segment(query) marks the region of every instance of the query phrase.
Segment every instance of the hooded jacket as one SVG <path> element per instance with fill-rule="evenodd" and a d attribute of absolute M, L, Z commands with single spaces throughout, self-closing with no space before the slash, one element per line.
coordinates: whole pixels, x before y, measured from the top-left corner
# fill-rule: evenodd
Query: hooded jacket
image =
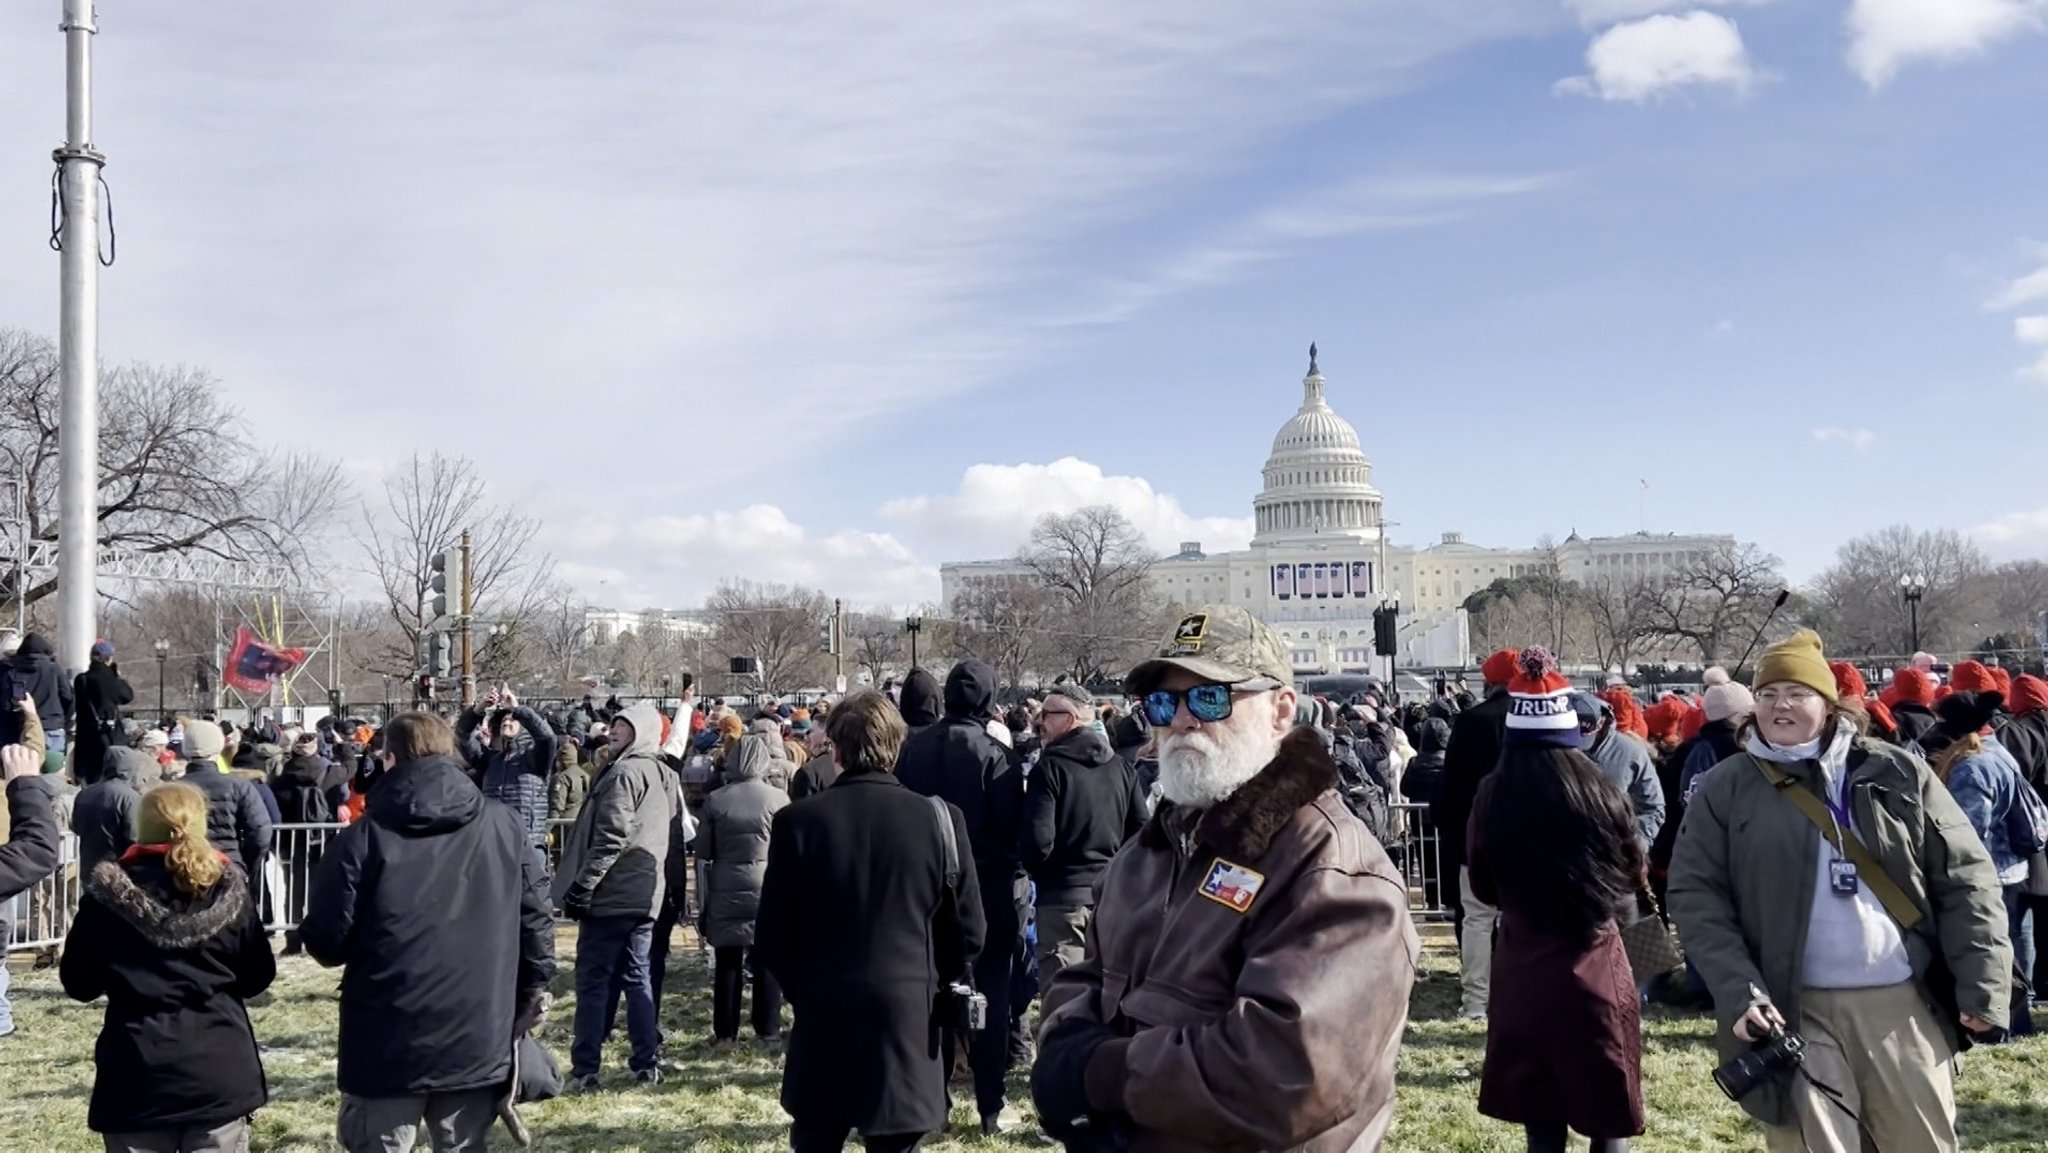
<path fill-rule="evenodd" d="M 1114 752 L 1105 738 L 1089 728 L 1079 728 L 1043 746 L 1041 757 L 1027 779 L 1025 833 L 1022 843 L 1022 863 L 1036 886 L 1040 906 L 1090 906 L 1093 902 L 1093 886 L 1119 848 L 1142 827 L 1148 813 L 1135 770 Z"/>
<path fill-rule="evenodd" d="M 331 839 L 313 877 L 300 933 L 306 952 L 325 966 L 343 966 L 336 1078 L 342 1092 L 359 1097 L 393 1097 L 481 1088 L 502 1083 L 509 1071 L 515 1011 L 537 999 L 554 973 L 553 923 L 545 892 L 545 863 L 511 810 L 482 796 L 454 757 L 431 757 L 398 765 L 375 781 L 362 818 Z"/>
<path fill-rule="evenodd" d="M 1998 740 L 2017 762 L 2024 779 L 2038 791 L 2048 789 L 2048 682 L 2029 674 L 2014 678 L 2012 693 L 2007 702 L 2013 716 L 1997 733 Z"/>
<path fill-rule="evenodd" d="M 17 693 L 25 693 L 33 700 L 45 731 L 49 733 L 62 733 L 74 712 L 73 683 L 61 674 L 49 643 L 41 634 L 31 632 L 25 636 L 20 649 L 11 663 L 13 685 Z"/>
<path fill-rule="evenodd" d="M 656 757 L 661 735 L 659 715 L 652 703 L 642 701 L 628 707 L 620 716 L 633 728 L 633 739 L 616 759 L 597 776 L 567 840 L 553 888 L 554 898 L 573 917 L 618 917 L 651 920 L 659 914 L 665 892 L 665 870 L 673 828 L 679 820 L 680 796 Z"/>
<path fill-rule="evenodd" d="M 707 865 L 703 918 L 704 937 L 715 948 L 749 948 L 755 943 L 756 921 L 766 869 L 769 838 L 775 814 L 790 803 L 788 794 L 763 779 L 772 761 L 771 738 L 755 733 L 743 738 L 726 770 L 727 784 L 709 796 L 703 809 L 695 843 L 698 860 Z"/>
<path fill-rule="evenodd" d="M 63 948 L 59 974 L 67 995 L 84 1003 L 106 996 L 106 1015 L 94 1049 L 95 1079 L 87 1117 L 89 1129 L 103 1134 L 216 1127 L 251 1114 L 267 1101 L 267 1085 L 244 1001 L 267 990 L 275 977 L 275 960 L 240 871 L 228 868 L 206 893 L 195 896 L 179 891 L 159 856 L 136 851 L 127 862 L 103 861 L 86 875 L 84 894 Z"/>
<path fill-rule="evenodd" d="M 1165 803 L 1105 871 L 1083 962 L 1061 970 L 1044 997 L 1039 1066 L 1062 1062 L 1061 1049 L 1107 1027 L 1119 1036 L 1100 1044 L 1086 1063 L 1086 1094 L 1092 1111 L 1129 1120 L 1133 1153 L 1252 1149 L 1306 1153 L 1366 1153 L 1379 1149 L 1394 1119 L 1395 1075 L 1419 953 L 1405 880 L 1338 795 L 1338 769 L 1315 733 L 1297 730 L 1284 739 L 1274 760 L 1230 798 L 1203 812 Z"/>
<path fill-rule="evenodd" d="M 81 790 L 73 804 L 71 828 L 78 838 L 79 872 L 89 876 L 100 862 L 119 858 L 133 842 L 135 813 L 140 799 L 140 780 L 154 761 L 146 754 L 132 748 L 118 747 L 108 751 L 105 773 L 94 783 Z"/>
<path fill-rule="evenodd" d="M 476 734 L 484 713 L 474 707 L 464 711 L 457 728 L 459 747 L 470 766 L 479 774 L 479 783 L 485 797 L 507 804 L 521 819 L 531 841 L 538 846 L 546 842 L 549 814 L 549 787 L 560 740 L 553 729 L 537 711 L 522 705 L 509 711 L 525 731 L 501 747 L 487 745 Z"/>
<path fill-rule="evenodd" d="M 326 823 L 335 820 L 335 810 L 327 784 L 330 767 L 328 762 L 317 755 L 308 753 L 291 756 L 274 779 L 271 789 L 278 806 L 281 822 L 288 824 Z"/>
<path fill-rule="evenodd" d="M 1430 816 L 1440 838 L 1440 854 L 1447 877 L 1466 864 L 1465 835 L 1480 782 L 1493 771 L 1499 761 L 1507 715 L 1512 703 L 1503 685 L 1490 686 L 1488 699 L 1459 714 L 1452 725 L 1440 791 L 1431 806 Z"/>
<path fill-rule="evenodd" d="M 939 684 L 932 674 L 921 668 L 916 668 L 906 675 L 899 693 L 898 708 L 909 731 L 913 735 L 937 723 L 942 716 L 942 698 Z"/>
<path fill-rule="evenodd" d="M 1641 846 L 1646 853 L 1656 841 L 1666 819 L 1666 801 L 1654 758 L 1647 744 L 1622 729 L 1609 701 L 1604 698 L 1575 693 L 1572 700 L 1583 722 L 1589 705 L 1601 727 L 1595 730 L 1597 734 L 1584 751 L 1600 770 L 1603 776 L 1629 799 Z"/>
<path fill-rule="evenodd" d="M 1441 790 L 1446 756 L 1451 736 L 1451 724 L 1432 712 L 1415 729 L 1415 755 L 1404 767 L 1400 785 L 1401 794 L 1409 803 L 1430 804 L 1434 802 Z"/>
<path fill-rule="evenodd" d="M 942 720 L 907 739 L 899 755 L 896 776 L 903 786 L 923 796 L 938 796 L 957 807 L 963 815 L 980 885 L 1007 892 L 1020 871 L 1019 839 L 1024 797 L 1023 781 L 1009 753 L 989 735 L 984 718 L 994 698 L 995 676 L 984 662 L 963 661 L 950 672 L 945 687 L 946 714 Z"/>
<path fill-rule="evenodd" d="M 205 761 L 189 763 L 183 782 L 200 790 L 207 799 L 207 834 L 210 842 L 246 873 L 254 871 L 260 875 L 261 866 L 272 840 L 272 822 L 268 806 L 258 785 L 241 776 L 220 771 L 216 762 Z"/>

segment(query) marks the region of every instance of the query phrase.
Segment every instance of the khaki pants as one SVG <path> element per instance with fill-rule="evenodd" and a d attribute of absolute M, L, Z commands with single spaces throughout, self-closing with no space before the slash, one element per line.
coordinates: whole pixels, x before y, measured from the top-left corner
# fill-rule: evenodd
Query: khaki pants
<path fill-rule="evenodd" d="M 1461 1013 L 1468 1017 L 1484 1017 L 1488 1010 L 1493 942 L 1499 916 L 1498 909 L 1479 900 L 1472 890 L 1468 868 L 1460 867 L 1459 883 L 1465 915 L 1460 929 L 1460 959 L 1462 996 Z"/>
<path fill-rule="evenodd" d="M 1079 906 L 1040 905 L 1037 910 L 1035 950 L 1038 968 L 1038 992 L 1042 1001 L 1057 975 L 1066 967 L 1080 963 L 1084 958 L 1086 933 L 1093 911 L 1091 907 Z"/>
<path fill-rule="evenodd" d="M 1856 1153 L 1864 1147 L 1855 1114 L 1875 1147 L 1887 1153 L 1953 1153 L 1960 1148 L 1955 1126 L 1953 1059 L 1939 1021 L 1914 983 L 1859 990 L 1802 990 L 1800 1030 L 1807 1043 L 1803 1075 L 1794 1074 L 1793 1097 L 1799 1127 L 1767 1128 L 1767 1148 L 1773 1153 Z M 1814 1080 L 1840 1093 L 1845 1112 L 1812 1086 Z"/>

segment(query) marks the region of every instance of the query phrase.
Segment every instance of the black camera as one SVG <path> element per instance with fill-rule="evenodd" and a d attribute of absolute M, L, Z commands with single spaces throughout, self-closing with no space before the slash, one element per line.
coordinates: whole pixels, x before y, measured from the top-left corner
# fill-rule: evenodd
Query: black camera
<path fill-rule="evenodd" d="M 1713 1071 L 1713 1080 L 1731 1100 L 1739 1101 L 1767 1079 L 1795 1069 L 1803 1063 L 1805 1043 L 1800 1035 L 1775 1028 L 1749 1051 L 1736 1057 Z"/>
<path fill-rule="evenodd" d="M 956 982 L 947 986 L 941 994 L 942 1018 L 947 1025 L 956 1031 L 979 1032 L 988 1027 L 988 1006 L 987 997 L 966 984 Z"/>

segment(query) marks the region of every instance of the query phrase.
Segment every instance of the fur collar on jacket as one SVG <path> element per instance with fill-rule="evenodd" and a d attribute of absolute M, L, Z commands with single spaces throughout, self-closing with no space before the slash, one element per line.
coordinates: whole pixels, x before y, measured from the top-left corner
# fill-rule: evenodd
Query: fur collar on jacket
<path fill-rule="evenodd" d="M 1273 839 L 1298 811 L 1338 785 L 1340 778 L 1337 764 L 1315 731 L 1297 727 L 1284 738 L 1273 761 L 1231 796 L 1200 814 L 1194 829 L 1195 839 L 1220 855 L 1248 862 L 1264 855 Z M 1165 802 L 1140 833 L 1143 844 L 1157 850 L 1171 846 L 1168 825 L 1181 815 L 1170 802 Z"/>
<path fill-rule="evenodd" d="M 175 889 L 161 868 L 147 867 L 139 870 L 140 878 L 114 861 L 100 862 L 86 882 L 86 891 L 135 929 L 152 944 L 162 949 L 186 949 L 206 942 L 240 920 L 246 908 L 246 884 L 240 871 L 227 865 L 221 879 L 210 892 L 195 898 Z"/>

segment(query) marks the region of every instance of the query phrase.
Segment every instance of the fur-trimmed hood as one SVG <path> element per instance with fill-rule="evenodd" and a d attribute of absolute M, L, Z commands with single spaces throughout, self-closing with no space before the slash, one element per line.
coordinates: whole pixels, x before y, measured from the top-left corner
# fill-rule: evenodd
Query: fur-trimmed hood
<path fill-rule="evenodd" d="M 226 864 L 221 880 L 208 892 L 194 898 L 178 890 L 160 861 L 144 860 L 125 868 L 116 861 L 102 861 L 87 878 L 85 890 L 154 945 L 167 950 L 193 948 L 237 924 L 247 908 L 246 880 L 239 869 Z"/>
<path fill-rule="evenodd" d="M 1283 739 L 1274 760 L 1235 793 L 1201 814 L 1194 828 L 1194 839 L 1223 857 L 1252 862 L 1263 856 L 1273 840 L 1299 810 L 1339 786 L 1339 768 L 1316 730 L 1297 727 Z M 1164 802 L 1139 834 L 1148 847 L 1163 848 L 1170 844 L 1169 826 L 1187 818 L 1170 802 Z"/>

